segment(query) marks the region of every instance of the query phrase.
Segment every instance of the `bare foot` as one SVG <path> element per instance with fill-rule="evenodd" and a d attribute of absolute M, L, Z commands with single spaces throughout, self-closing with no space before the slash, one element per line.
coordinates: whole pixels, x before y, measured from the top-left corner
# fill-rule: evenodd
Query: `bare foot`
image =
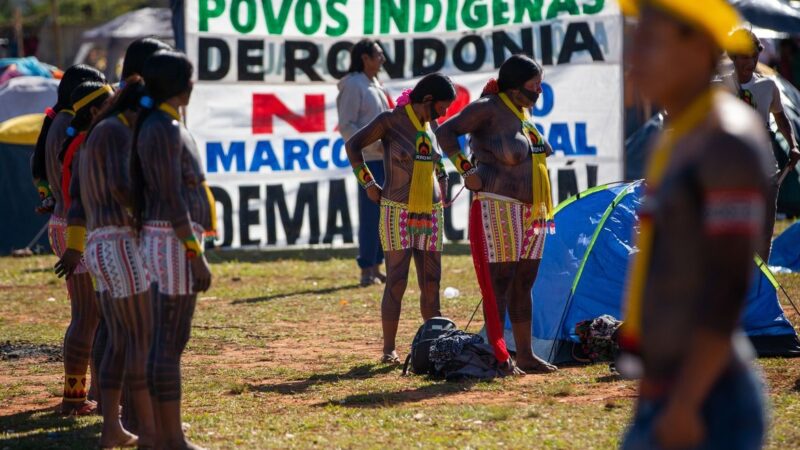
<path fill-rule="evenodd" d="M 501 363 L 499 367 L 504 376 L 523 376 L 527 374 L 517 366 L 512 358 L 509 358 L 505 363 Z"/>
<path fill-rule="evenodd" d="M 116 432 L 111 432 L 104 430 L 101 436 L 100 443 L 100 447 L 104 449 L 111 449 L 120 447 L 123 448 L 129 448 L 138 446 L 138 437 L 121 428 Z"/>
<path fill-rule="evenodd" d="M 91 415 L 95 413 L 97 409 L 97 404 L 94 402 L 89 400 L 85 400 L 81 402 L 62 402 L 60 409 L 60 413 L 64 415 L 71 415 L 80 416 Z"/>
<path fill-rule="evenodd" d="M 518 357 L 517 362 L 518 367 L 527 373 L 537 373 L 541 374 L 546 373 L 551 373 L 557 371 L 557 367 L 533 355 L 531 358 L 522 358 Z"/>

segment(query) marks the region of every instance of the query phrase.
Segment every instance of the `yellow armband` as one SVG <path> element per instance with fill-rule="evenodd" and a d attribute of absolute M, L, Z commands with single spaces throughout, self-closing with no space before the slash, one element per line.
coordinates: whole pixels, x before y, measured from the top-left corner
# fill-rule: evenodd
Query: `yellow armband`
<path fill-rule="evenodd" d="M 183 240 L 183 244 L 186 251 L 186 255 L 187 259 L 193 259 L 203 254 L 203 249 L 195 236 L 193 235 Z"/>
<path fill-rule="evenodd" d="M 449 158 L 455 167 L 459 174 L 460 174 L 465 178 L 475 173 L 476 169 L 466 157 L 459 152 L 449 156 Z"/>
<path fill-rule="evenodd" d="M 362 163 L 362 164 L 353 169 L 355 175 L 356 175 L 359 185 L 366 189 L 377 184 L 366 163 Z"/>
<path fill-rule="evenodd" d="M 67 227 L 66 236 L 66 240 L 67 248 L 75 250 L 83 254 L 85 248 L 86 232 L 86 228 L 83 226 L 71 225 Z"/>

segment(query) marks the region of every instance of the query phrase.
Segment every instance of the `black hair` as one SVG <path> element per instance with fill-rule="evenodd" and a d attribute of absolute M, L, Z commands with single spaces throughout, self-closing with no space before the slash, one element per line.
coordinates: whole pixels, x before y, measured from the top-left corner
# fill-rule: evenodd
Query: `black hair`
<path fill-rule="evenodd" d="M 193 71 L 193 65 L 184 53 L 170 50 L 160 50 L 147 59 L 142 70 L 142 75 L 145 85 L 144 91 L 145 95 L 141 100 L 148 105 L 139 112 L 131 140 L 130 167 L 134 222 L 137 229 L 141 229 L 144 206 L 144 176 L 138 149 L 138 139 L 142 126 L 154 109 L 158 105 L 171 98 L 191 90 L 191 82 Z"/>
<path fill-rule="evenodd" d="M 512 89 L 518 89 L 531 79 L 543 73 L 541 65 L 528 56 L 518 54 L 510 57 L 501 65 L 497 81 L 500 92 Z"/>
<path fill-rule="evenodd" d="M 111 92 L 103 92 L 83 106 L 76 112 L 70 124 L 71 133 L 64 142 L 61 150 L 58 156 L 59 160 L 63 162 L 67 150 L 79 132 L 87 131 L 93 119 L 91 111 L 92 107 L 98 108 L 102 107 L 103 103 L 111 96 Z M 71 104 L 74 105 L 91 94 L 107 85 L 106 83 L 95 81 L 87 81 L 77 86 L 70 95 Z"/>
<path fill-rule="evenodd" d="M 364 72 L 364 63 L 362 58 L 363 54 L 372 57 L 374 54 L 376 41 L 372 39 L 362 39 L 353 46 L 350 52 L 351 59 L 348 73 Z"/>
<path fill-rule="evenodd" d="M 150 37 L 146 37 L 137 40 L 130 44 L 126 51 L 120 79 L 125 80 L 133 75 L 141 75 L 146 60 L 156 52 L 162 50 L 171 50 L 172 48 L 167 44 L 157 39 Z"/>
<path fill-rule="evenodd" d="M 437 72 L 426 75 L 418 82 L 409 95 L 411 102 L 415 103 L 419 103 L 423 102 L 426 96 L 431 95 L 433 101 L 443 101 L 454 100 L 456 97 L 456 91 L 453 83 L 449 77 Z"/>
<path fill-rule="evenodd" d="M 114 95 L 112 99 L 106 103 L 99 113 L 95 117 L 91 124 L 87 133 L 87 138 L 98 124 L 107 118 L 123 113 L 127 111 L 138 112 L 140 108 L 140 103 L 141 99 L 144 94 L 144 82 L 140 75 L 133 75 L 125 79 L 124 87 Z"/>
<path fill-rule="evenodd" d="M 80 84 L 85 81 L 94 81 L 105 82 L 105 76 L 98 70 L 91 66 L 83 64 L 79 64 L 70 67 L 64 73 L 57 89 L 57 102 L 52 108 L 55 113 L 71 108 L 70 96 L 73 90 Z M 41 128 L 31 160 L 31 169 L 33 177 L 43 180 L 47 180 L 46 165 L 46 150 L 45 148 L 47 135 L 52 124 L 53 118 L 48 115 L 45 118 Z"/>

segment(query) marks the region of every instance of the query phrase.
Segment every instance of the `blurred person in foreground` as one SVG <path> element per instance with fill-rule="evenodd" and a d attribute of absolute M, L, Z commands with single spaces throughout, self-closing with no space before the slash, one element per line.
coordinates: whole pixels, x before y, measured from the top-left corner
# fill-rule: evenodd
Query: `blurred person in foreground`
<path fill-rule="evenodd" d="M 647 197 L 639 212 L 640 228 L 628 281 L 626 320 L 621 333 L 621 343 L 625 353 L 618 362 L 619 371 L 630 376 L 643 369 L 636 414 L 623 442 L 622 449 L 688 448 L 695 449 L 758 449 L 763 443 L 766 423 L 763 385 L 751 364 L 752 348 L 737 328 L 752 272 L 752 257 L 760 242 L 767 200 L 768 162 L 763 150 L 768 144 L 768 134 L 754 111 L 729 94 L 710 86 L 722 48 L 732 53 L 752 54 L 752 42 L 727 36 L 740 20 L 734 10 L 723 0 L 621 0 L 624 12 L 639 15 L 634 41 L 632 73 L 645 96 L 666 108 L 669 117 L 666 130 L 656 143 L 647 167 Z"/>
<path fill-rule="evenodd" d="M 378 74 L 385 60 L 384 52 L 375 40 L 365 39 L 355 44 L 351 50 L 351 59 L 349 72 L 338 84 L 337 108 L 340 132 L 344 140 L 348 141 L 359 130 L 371 122 L 380 114 L 394 109 L 394 104 L 378 78 Z M 360 285 L 364 287 L 385 282 L 387 277 L 379 270 L 384 258 L 379 235 L 379 206 L 368 198 L 365 190 L 359 189 L 358 197 L 359 211 L 359 250 L 357 262 L 361 270 Z M 383 148 L 379 140 L 362 149 L 363 159 L 378 185 L 384 185 Z"/>
<path fill-rule="evenodd" d="M 733 63 L 734 72 L 721 78 L 722 82 L 728 90 L 754 109 L 758 114 L 764 127 L 770 132 L 770 114 L 774 117 L 779 132 L 790 146 L 789 161 L 784 170 L 792 170 L 800 159 L 800 153 L 791 124 L 784 111 L 778 86 L 774 79 L 763 76 L 755 72 L 759 57 L 764 47 L 756 35 L 747 29 L 737 29 L 731 35 L 731 39 L 752 41 L 753 51 L 745 54 L 728 52 Z M 766 220 L 762 241 L 758 250 L 759 255 L 767 263 L 769 259 L 779 190 L 779 180 L 780 174 L 778 163 L 772 151 L 772 144 L 764 148 L 770 164 L 771 177 L 769 187 L 769 196 L 766 211 Z"/>

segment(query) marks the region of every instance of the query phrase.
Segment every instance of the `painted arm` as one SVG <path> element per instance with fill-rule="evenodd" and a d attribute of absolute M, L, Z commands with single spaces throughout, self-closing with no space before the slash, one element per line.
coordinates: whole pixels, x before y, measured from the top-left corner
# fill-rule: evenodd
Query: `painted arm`
<path fill-rule="evenodd" d="M 464 178 L 465 186 L 472 191 L 480 191 L 483 187 L 483 183 L 477 173 L 476 169 L 468 159 L 461 152 L 458 138 L 464 134 L 471 133 L 480 129 L 488 123 L 491 123 L 493 108 L 486 102 L 477 101 L 469 105 L 457 114 L 436 129 L 436 137 L 440 146 L 458 171 Z"/>
<path fill-rule="evenodd" d="M 700 416 L 702 407 L 715 383 L 732 361 L 732 335 L 739 321 L 752 274 L 752 259 L 763 226 L 766 202 L 766 171 L 762 162 L 755 157 L 756 151 L 747 149 L 740 140 L 730 137 L 720 137 L 711 141 L 711 154 L 705 157 L 699 171 L 699 187 L 703 197 L 702 220 L 704 227 L 701 255 L 704 284 L 702 293 L 698 296 L 703 302 L 698 311 L 697 325 L 687 348 L 686 358 L 680 368 L 666 408 L 656 424 L 656 434 L 664 447 L 692 447 L 702 439 L 704 432 Z"/>
<path fill-rule="evenodd" d="M 67 218 L 68 224 L 66 234 L 66 241 L 67 247 L 62 256 L 54 267 L 56 275 L 60 278 L 62 277 L 69 279 L 80 262 L 85 249 L 86 229 L 86 222 L 85 209 L 82 203 L 80 192 L 80 179 L 78 167 L 81 154 L 72 160 L 72 174 L 68 191 L 71 198 L 70 206 L 67 212 Z"/>
<path fill-rule="evenodd" d="M 82 203 L 81 194 L 79 169 L 80 159 L 83 155 L 79 154 L 73 159 L 72 166 L 72 174 L 69 189 L 69 194 L 71 199 L 69 208 L 67 212 L 68 226 L 73 226 L 86 227 L 86 218 L 85 209 Z"/>
<path fill-rule="evenodd" d="M 152 171 L 154 183 L 153 189 L 158 195 L 158 201 L 166 205 L 166 209 L 169 213 L 169 219 L 176 234 L 183 244 L 186 251 L 186 255 L 190 262 L 194 283 L 193 292 L 206 292 L 211 286 L 211 272 L 202 249 L 202 236 L 195 236 L 191 223 L 189 209 L 182 195 L 184 187 L 183 181 L 182 160 L 184 148 L 180 125 L 175 121 L 160 121 L 153 124 L 153 130 L 148 130 L 149 138 L 145 145 L 151 145 L 153 158 L 144 169 Z"/>
<path fill-rule="evenodd" d="M 153 149 L 150 153 L 152 159 L 144 168 L 151 173 L 151 178 L 154 182 L 152 189 L 157 195 L 157 201 L 165 205 L 164 211 L 168 211 L 168 219 L 179 238 L 183 241 L 190 238 L 193 234 L 188 206 L 185 202 L 182 193 L 184 187 L 181 160 L 183 148 L 179 125 L 173 122 L 160 121 L 154 123 L 151 130 L 147 130 L 147 139 L 140 139 L 141 144 L 148 145 Z"/>
<path fill-rule="evenodd" d="M 346 142 L 345 147 L 350 163 L 354 170 L 364 163 L 362 152 L 364 148 L 383 138 L 387 130 L 387 122 L 391 113 L 385 112 L 380 114 L 372 121 L 361 129 L 356 131 Z"/>
<path fill-rule="evenodd" d="M 439 144 L 447 156 L 451 159 L 461 153 L 460 146 L 458 140 L 460 136 L 478 131 L 491 121 L 493 108 L 486 102 L 477 101 L 468 105 L 460 112 L 438 127 L 435 132 Z"/>
<path fill-rule="evenodd" d="M 364 161 L 362 152 L 365 147 L 383 138 L 388 128 L 387 123 L 391 114 L 390 112 L 384 112 L 377 116 L 374 120 L 358 131 L 346 142 L 345 147 L 349 160 L 360 186 L 366 189 L 367 194 L 371 201 L 379 204 L 382 194 L 382 187 L 378 186 Z"/>

